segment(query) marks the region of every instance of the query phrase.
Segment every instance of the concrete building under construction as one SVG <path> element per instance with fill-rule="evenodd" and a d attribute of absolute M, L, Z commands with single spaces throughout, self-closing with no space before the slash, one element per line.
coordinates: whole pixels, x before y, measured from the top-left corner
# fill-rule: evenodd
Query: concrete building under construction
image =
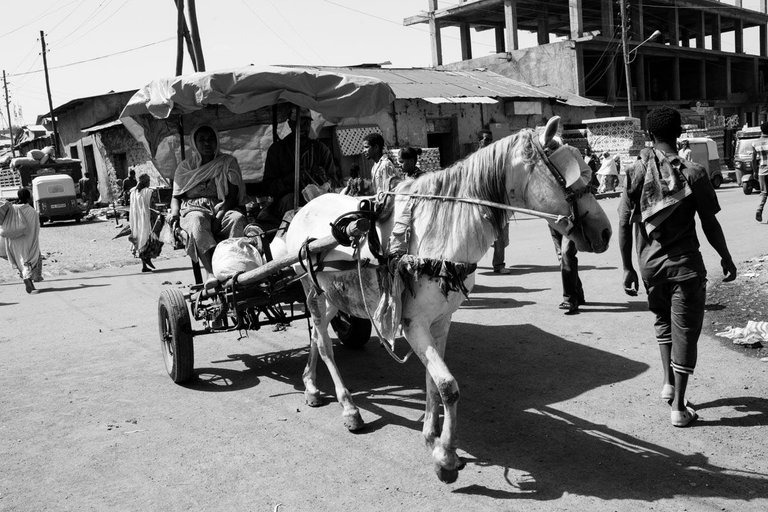
<path fill-rule="evenodd" d="M 404 20 L 405 25 L 429 24 L 433 66 L 449 69 L 485 68 L 535 86 L 553 86 L 610 105 L 598 109 L 597 116 L 626 116 L 631 105 L 633 116 L 643 119 L 648 110 L 663 104 L 711 116 L 738 116 L 738 122 L 754 125 L 768 118 L 768 0 L 624 0 L 624 10 L 618 0 L 459 0 L 439 7 L 438 0 L 425 0 L 429 9 Z M 444 63 L 440 29 L 458 26 L 461 46 L 461 62 Z M 473 31 L 494 31 L 495 54 L 473 57 L 472 44 Z M 521 48 L 522 35 L 532 40 L 533 47 Z M 628 53 L 629 81 L 625 72 L 624 50 Z M 626 51 L 622 43 L 622 35 L 626 36 Z"/>

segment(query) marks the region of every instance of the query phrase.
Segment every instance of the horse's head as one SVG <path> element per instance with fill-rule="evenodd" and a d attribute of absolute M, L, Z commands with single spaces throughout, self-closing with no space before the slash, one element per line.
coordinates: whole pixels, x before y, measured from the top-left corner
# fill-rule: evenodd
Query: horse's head
<path fill-rule="evenodd" d="M 548 221 L 553 228 L 573 241 L 579 251 L 600 253 L 607 249 L 612 233 L 609 219 L 593 195 L 589 186 L 590 170 L 577 149 L 561 143 L 556 136 L 559 124 L 559 117 L 555 116 L 548 121 L 546 128 L 538 135 L 530 136 L 531 149 L 526 152 L 530 171 L 527 175 L 528 182 L 523 187 L 523 199 L 527 208 L 564 217 L 562 222 Z M 510 179 L 507 183 L 515 183 Z"/>

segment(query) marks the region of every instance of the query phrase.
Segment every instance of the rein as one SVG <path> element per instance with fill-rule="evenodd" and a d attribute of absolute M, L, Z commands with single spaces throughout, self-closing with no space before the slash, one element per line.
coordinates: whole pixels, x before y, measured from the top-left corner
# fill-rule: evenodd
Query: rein
<path fill-rule="evenodd" d="M 465 198 L 449 196 L 409 193 L 403 193 L 383 191 L 378 194 L 377 200 L 381 200 L 384 196 L 401 196 L 435 200 L 459 202 L 484 206 L 525 214 L 559 223 L 565 223 L 570 226 L 574 220 L 573 215 L 567 217 L 524 208 L 511 206 L 506 204 L 473 198 Z"/>
<path fill-rule="evenodd" d="M 480 199 L 424 194 L 408 193 L 386 192 L 382 191 L 377 195 L 382 196 L 386 195 L 393 196 L 402 196 L 438 200 L 450 201 L 481 205 L 529 215 L 558 222 L 569 219 L 569 217 L 547 213 L 529 209 L 507 205 L 503 203 L 499 203 Z"/>

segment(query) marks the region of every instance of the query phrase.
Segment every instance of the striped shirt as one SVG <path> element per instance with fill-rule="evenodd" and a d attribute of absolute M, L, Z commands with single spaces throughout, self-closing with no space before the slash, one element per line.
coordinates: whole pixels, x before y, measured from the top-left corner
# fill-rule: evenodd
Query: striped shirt
<path fill-rule="evenodd" d="M 758 175 L 768 175 L 768 137 L 762 136 L 753 143 L 753 145 L 757 158 L 759 161 L 759 168 Z"/>

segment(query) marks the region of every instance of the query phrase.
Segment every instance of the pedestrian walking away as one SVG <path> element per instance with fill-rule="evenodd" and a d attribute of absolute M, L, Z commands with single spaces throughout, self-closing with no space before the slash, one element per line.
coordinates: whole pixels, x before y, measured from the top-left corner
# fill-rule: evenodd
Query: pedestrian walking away
<path fill-rule="evenodd" d="M 663 378 L 661 398 L 671 404 L 670 419 L 673 426 L 686 427 L 696 420 L 698 414 L 685 399 L 686 387 L 697 363 L 697 344 L 703 322 L 706 293 L 706 272 L 696 232 L 695 216 L 698 215 L 704 235 L 720 257 L 725 282 L 734 280 L 737 272 L 716 214 L 720 209 L 716 194 L 705 169 L 697 163 L 680 160 L 675 144 L 682 131 L 680 112 L 670 107 L 662 107 L 649 112 L 646 125 L 654 147 L 642 149 L 638 160 L 630 171 L 627 186 L 621 197 L 619 207 L 619 246 L 624 271 L 623 284 L 627 295 L 638 295 L 638 276 L 632 264 L 633 230 L 640 273 L 646 290 L 649 308 L 655 315 L 655 333 L 660 353 Z"/>
<path fill-rule="evenodd" d="M 761 123 L 761 137 L 756 140 L 753 144 L 753 149 L 752 166 L 753 172 L 757 172 L 758 180 L 760 185 L 761 195 L 760 202 L 755 217 L 758 222 L 762 222 L 762 216 L 765 205 L 768 198 L 768 121 Z M 759 167 L 756 165 L 759 160 Z"/>
<path fill-rule="evenodd" d="M 27 188 L 18 189 L 17 198 L 17 205 L 6 202 L 0 204 L 0 257 L 5 258 L 18 273 L 24 284 L 26 292 L 32 294 L 37 293 L 34 282 L 42 281 L 42 267 L 43 261 L 39 245 L 39 233 L 40 229 L 39 214 L 31 205 L 31 193 Z"/>
<path fill-rule="evenodd" d="M 142 260 L 142 272 L 150 272 L 155 269 L 151 260 L 160 255 L 163 244 L 157 236 L 162 225 L 162 217 L 156 213 L 154 224 L 152 217 L 153 198 L 155 191 L 149 187 L 150 181 L 148 174 L 140 174 L 137 185 L 130 191 L 130 212 L 129 221 L 131 229 L 131 235 L 130 240 L 133 245 L 132 253 Z"/>

